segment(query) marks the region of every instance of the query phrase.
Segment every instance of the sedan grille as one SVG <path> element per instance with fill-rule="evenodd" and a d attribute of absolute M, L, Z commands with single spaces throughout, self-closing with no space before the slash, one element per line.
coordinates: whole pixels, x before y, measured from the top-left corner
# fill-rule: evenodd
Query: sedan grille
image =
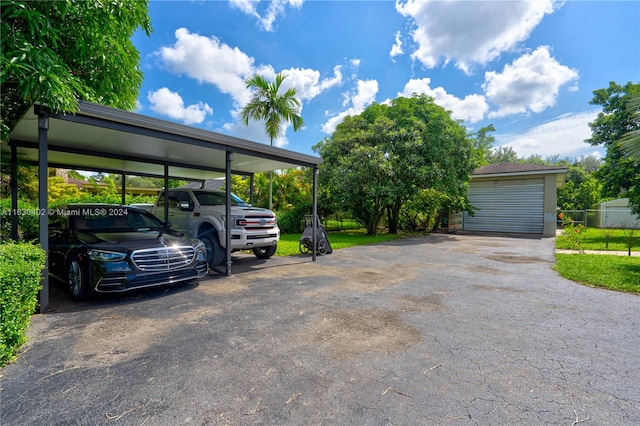
<path fill-rule="evenodd" d="M 154 249 L 135 250 L 132 255 L 132 260 L 134 264 L 138 269 L 146 271 L 161 271 L 179 269 L 192 263 L 195 256 L 195 249 L 191 246 L 182 246 L 178 247 L 166 247 Z"/>

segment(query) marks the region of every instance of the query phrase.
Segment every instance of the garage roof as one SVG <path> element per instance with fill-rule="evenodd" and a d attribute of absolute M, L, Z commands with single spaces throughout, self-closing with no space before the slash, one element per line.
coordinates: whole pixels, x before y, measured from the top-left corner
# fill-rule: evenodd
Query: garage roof
<path fill-rule="evenodd" d="M 81 100 L 79 109 L 75 114 L 49 113 L 48 152 L 49 166 L 140 175 L 163 176 L 165 162 L 169 167 L 169 177 L 199 180 L 225 176 L 225 151 L 233 152 L 232 173 L 244 175 L 301 166 L 314 167 L 322 163 L 320 158 L 230 136 L 158 119 Z M 25 115 L 11 133 L 10 140 L 17 145 L 18 159 L 28 162 L 38 163 L 38 111 L 41 107 L 37 105 Z M 3 142 L 2 151 L 9 152 L 9 146 Z"/>
<path fill-rule="evenodd" d="M 487 165 L 474 170 L 471 175 L 471 179 L 488 178 L 497 178 L 520 177 L 536 175 L 543 175 L 556 174 L 557 188 L 563 185 L 568 169 L 564 167 L 551 166 L 534 164 L 502 162 Z"/>
<path fill-rule="evenodd" d="M 564 173 L 568 172 L 566 167 L 560 167 L 534 164 L 522 163 L 500 162 L 481 167 L 473 171 L 472 176 L 479 176 L 499 174 L 503 175 L 508 174 L 535 174 Z"/>

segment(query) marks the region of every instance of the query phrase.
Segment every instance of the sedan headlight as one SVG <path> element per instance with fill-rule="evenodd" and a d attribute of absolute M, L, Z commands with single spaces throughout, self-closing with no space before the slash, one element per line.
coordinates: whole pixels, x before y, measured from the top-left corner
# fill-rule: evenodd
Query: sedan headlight
<path fill-rule="evenodd" d="M 100 250 L 95 250 L 93 249 L 88 251 L 89 256 L 92 260 L 101 261 L 117 261 L 122 260 L 126 257 L 126 253 L 115 252 Z"/>
<path fill-rule="evenodd" d="M 206 253 L 206 247 L 204 243 L 201 240 L 197 239 L 192 239 L 191 241 L 193 245 L 196 252 L 199 253 Z"/>

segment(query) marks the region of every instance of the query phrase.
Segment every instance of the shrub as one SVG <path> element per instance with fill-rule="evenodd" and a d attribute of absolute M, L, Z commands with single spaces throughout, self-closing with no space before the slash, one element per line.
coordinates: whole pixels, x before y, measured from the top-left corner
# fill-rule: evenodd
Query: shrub
<path fill-rule="evenodd" d="M 306 202 L 298 205 L 293 209 L 288 211 L 281 211 L 276 213 L 278 220 L 278 225 L 282 233 L 286 234 L 297 233 L 301 233 L 304 228 L 304 216 L 311 214 L 312 208 L 312 202 Z"/>
<path fill-rule="evenodd" d="M 561 214 L 560 218 L 563 224 L 563 231 L 561 236 L 562 240 L 566 242 L 572 250 L 577 250 L 581 253 L 583 253 L 582 242 L 584 237 L 584 233 L 586 229 L 583 224 L 575 225 L 575 222 L 570 218 L 566 218 Z"/>
<path fill-rule="evenodd" d="M 18 239 L 26 241 L 38 238 L 39 226 L 39 220 L 38 207 L 23 200 L 18 200 L 18 210 L 20 214 L 18 216 Z M 5 198 L 0 201 L 0 242 L 11 240 L 11 227 L 12 223 L 11 206 L 11 198 Z"/>
<path fill-rule="evenodd" d="M 37 295 L 40 288 L 41 274 L 45 260 L 45 252 L 38 246 L 27 243 L 5 243 L 0 245 L 0 367 L 14 360 L 19 349 L 26 341 L 26 330 L 37 303 Z"/>

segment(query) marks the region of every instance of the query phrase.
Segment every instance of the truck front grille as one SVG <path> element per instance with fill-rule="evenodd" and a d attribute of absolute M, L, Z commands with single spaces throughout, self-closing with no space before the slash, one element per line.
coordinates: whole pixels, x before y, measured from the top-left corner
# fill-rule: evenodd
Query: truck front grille
<path fill-rule="evenodd" d="M 274 238 L 278 236 L 278 234 L 277 233 L 274 233 L 270 234 L 263 234 L 251 235 L 247 235 L 246 239 L 249 240 L 263 239 L 270 238 Z"/>
<path fill-rule="evenodd" d="M 162 271 L 178 269 L 188 265 L 193 262 L 195 255 L 195 249 L 191 246 L 180 246 L 176 247 L 167 247 L 152 249 L 146 249 L 134 251 L 132 255 L 132 261 L 138 269 L 146 271 Z"/>
<path fill-rule="evenodd" d="M 248 230 L 266 230 L 274 228 L 277 224 L 277 220 L 275 216 L 271 215 L 247 215 L 242 218 L 236 220 L 236 226 L 242 227 Z"/>

